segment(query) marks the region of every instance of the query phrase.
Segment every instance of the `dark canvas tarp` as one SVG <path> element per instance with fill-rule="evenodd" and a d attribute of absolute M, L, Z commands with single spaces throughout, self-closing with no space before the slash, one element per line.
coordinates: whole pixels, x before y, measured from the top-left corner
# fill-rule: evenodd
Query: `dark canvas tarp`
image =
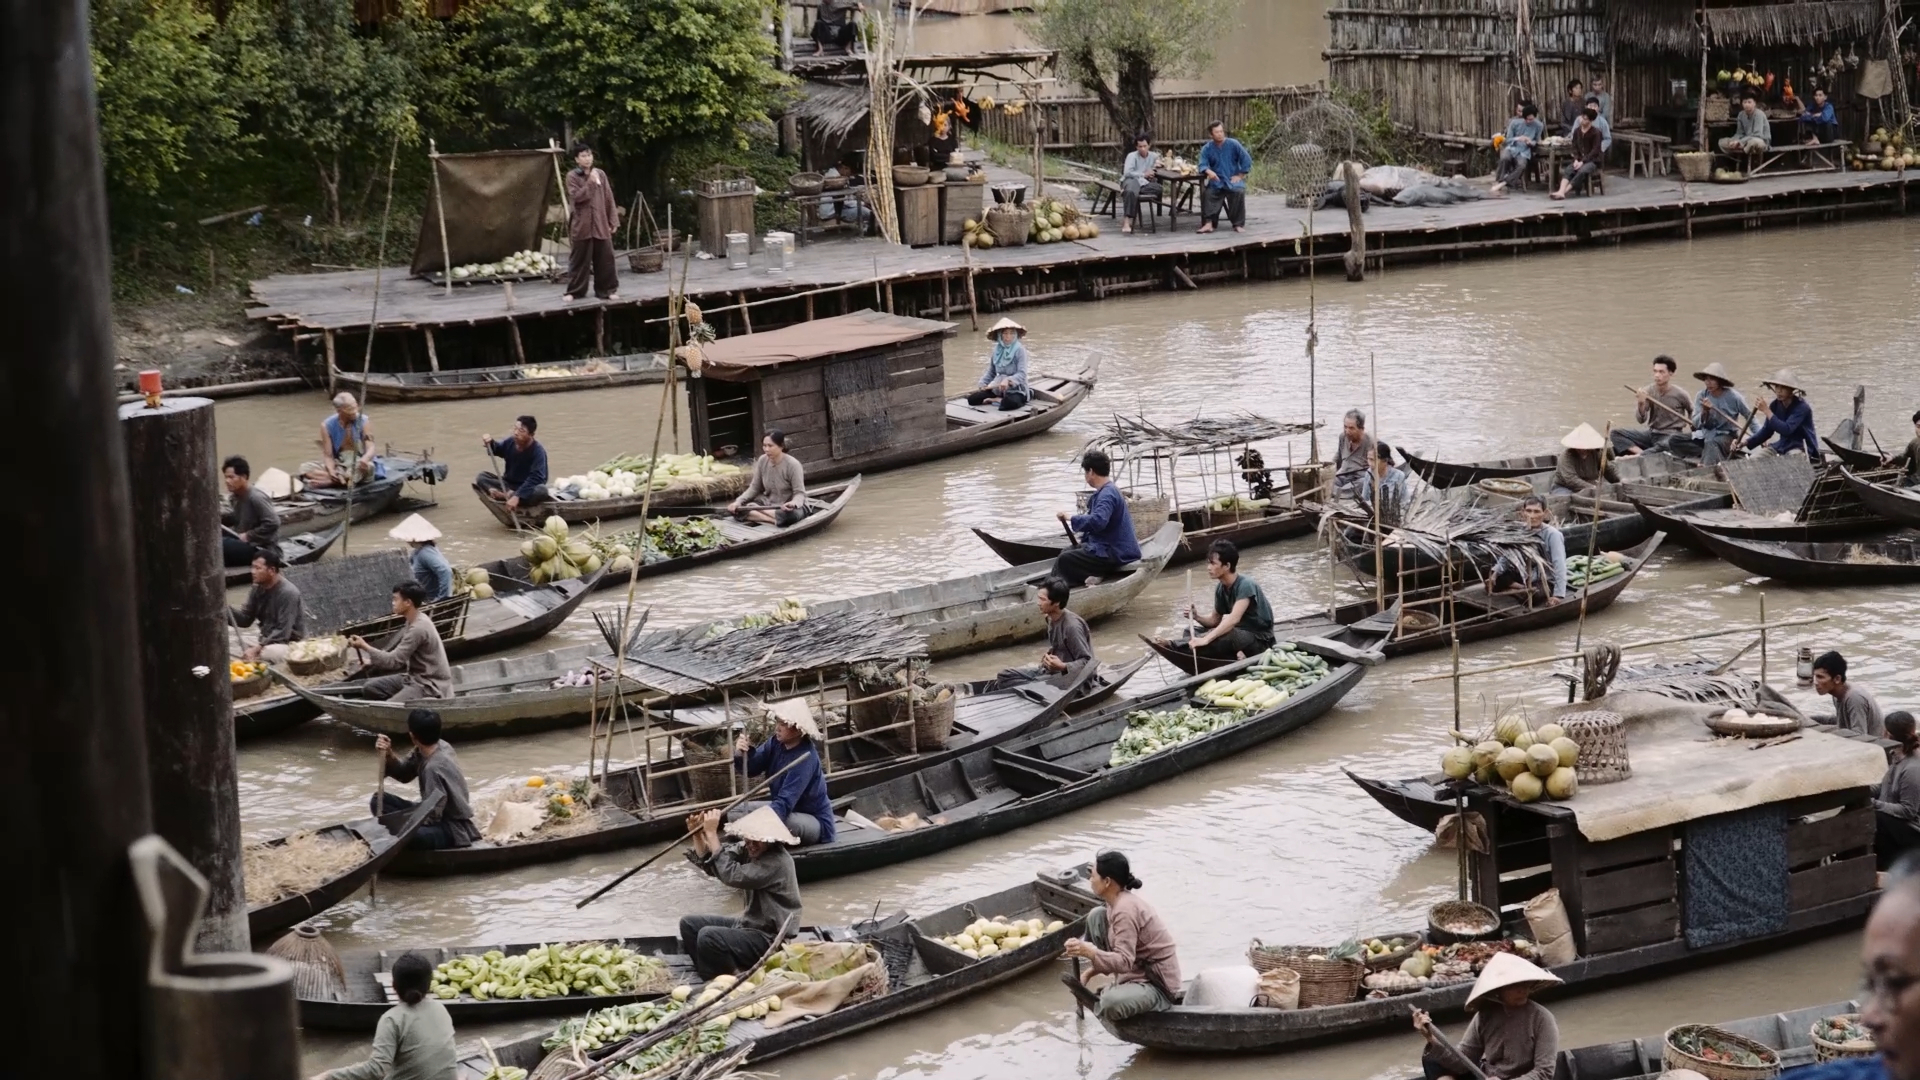
<path fill-rule="evenodd" d="M 492 262 L 519 251 L 538 248 L 546 211 L 554 191 L 554 155 L 543 150 L 440 155 L 437 159 L 439 188 L 446 205 L 446 251 L 452 266 L 478 262 Z M 421 276 L 448 268 L 441 243 L 439 209 L 430 185 L 427 209 L 412 259 L 411 273 Z"/>

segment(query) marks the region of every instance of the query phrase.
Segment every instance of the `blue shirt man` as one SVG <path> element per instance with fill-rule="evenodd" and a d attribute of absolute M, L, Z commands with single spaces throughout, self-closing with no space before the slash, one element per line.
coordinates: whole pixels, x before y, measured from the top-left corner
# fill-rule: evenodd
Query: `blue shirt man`
<path fill-rule="evenodd" d="M 1253 166 L 1252 156 L 1242 143 L 1225 135 L 1223 123 L 1216 121 L 1209 125 L 1209 139 L 1199 154 L 1198 169 L 1204 181 L 1202 193 L 1202 214 L 1204 221 L 1198 233 L 1214 232 L 1223 206 L 1235 231 L 1244 231 L 1246 178 Z"/>
<path fill-rule="evenodd" d="M 509 510 L 516 510 L 523 504 L 531 505 L 547 501 L 548 461 L 544 446 L 536 440 L 537 420 L 531 414 L 517 417 L 511 437 L 496 441 L 489 435 L 483 436 L 483 443 L 490 455 L 500 458 L 503 466 L 500 475 L 490 471 L 479 473 L 474 486 L 484 497 L 505 501 Z"/>
<path fill-rule="evenodd" d="M 833 809 L 815 745 L 819 730 L 804 699 L 788 699 L 771 707 L 777 720 L 773 735 L 752 749 L 744 733 L 737 738 L 735 763 L 742 763 L 748 777 L 772 776 L 766 803 L 746 803 L 735 812 L 741 816 L 762 805 L 769 806 L 806 845 L 832 842 L 836 837 Z"/>
<path fill-rule="evenodd" d="M 1094 489 L 1086 513 L 1071 515 L 1061 511 L 1057 517 L 1079 538 L 1076 545 L 1063 551 L 1054 564 L 1053 573 L 1073 585 L 1093 583 L 1142 557 L 1125 498 L 1110 479 L 1111 459 L 1102 451 L 1088 451 L 1081 460 L 1086 483 Z"/>
<path fill-rule="evenodd" d="M 1777 440 L 1770 448 L 1773 453 L 1783 455 L 1798 449 L 1804 450 L 1810 460 L 1816 462 L 1821 460 L 1820 442 L 1815 428 L 1811 407 L 1789 373 L 1782 373 L 1761 384 L 1774 390 L 1777 396 L 1768 406 L 1769 415 L 1761 427 L 1748 436 L 1745 445 L 1751 451 L 1777 436 Z"/>
<path fill-rule="evenodd" d="M 411 567 L 414 578 L 426 592 L 428 601 L 444 599 L 451 595 L 453 590 L 453 569 L 432 541 L 416 545 L 411 560 Z"/>

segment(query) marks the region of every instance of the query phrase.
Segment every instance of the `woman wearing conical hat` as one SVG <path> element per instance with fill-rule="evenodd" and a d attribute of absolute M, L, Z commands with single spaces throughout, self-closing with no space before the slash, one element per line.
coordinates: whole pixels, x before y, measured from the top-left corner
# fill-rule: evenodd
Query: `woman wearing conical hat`
<path fill-rule="evenodd" d="M 1776 439 L 1769 448 L 1774 454 L 1784 455 L 1800 449 L 1815 463 L 1821 460 L 1820 443 L 1810 405 L 1798 380 L 1791 372 L 1784 370 L 1762 382 L 1762 386 L 1774 391 L 1775 397 L 1768 405 L 1769 414 L 1762 425 L 1747 438 L 1744 445 L 1750 451 L 1767 443 L 1770 438 Z"/>
<path fill-rule="evenodd" d="M 1608 482 L 1619 483 L 1619 476 L 1612 463 L 1603 461 L 1601 453 L 1607 442 L 1590 424 L 1582 423 L 1562 439 L 1563 450 L 1559 456 L 1552 482 L 1551 494 L 1572 494 L 1594 491 L 1603 479 Z"/>
<path fill-rule="evenodd" d="M 1490 1080 L 1553 1080 L 1558 1046 L 1558 1025 L 1549 1011 L 1531 999 L 1534 994 L 1563 980 L 1512 953 L 1496 953 L 1483 969 L 1466 1001 L 1466 1009 L 1474 1014 L 1454 1052 L 1439 1041 L 1429 1015 L 1424 1010 L 1413 1009 L 1413 1024 L 1429 1040 L 1422 1059 L 1427 1080 L 1470 1076 L 1469 1061 Z"/>
<path fill-rule="evenodd" d="M 410 562 L 413 577 L 427 593 L 428 602 L 444 599 L 453 594 L 453 570 L 437 546 L 437 539 L 443 534 L 420 514 L 414 513 L 389 531 L 389 538 L 407 543 L 411 551 Z"/>
<path fill-rule="evenodd" d="M 1695 447 L 1703 465 L 1718 464 L 1730 455 L 1732 442 L 1754 410 L 1735 388 L 1734 382 L 1719 362 L 1713 362 L 1694 374 L 1704 385 L 1695 398 L 1691 439 L 1685 444 L 1676 439 L 1672 446 L 1677 453 L 1684 446 Z"/>
<path fill-rule="evenodd" d="M 724 884 L 747 892 L 747 905 L 740 916 L 690 915 L 682 917 L 678 926 L 681 943 L 702 979 L 738 974 L 762 957 L 783 925 L 800 915 L 801 902 L 796 870 L 788 848 L 800 843 L 774 810 L 764 806 L 724 827 L 728 842 L 721 842 L 721 811 L 716 809 L 690 815 L 686 821 L 693 845 L 687 857 L 705 873 Z"/>
<path fill-rule="evenodd" d="M 968 405 L 979 406 L 997 402 L 1000 411 L 1011 411 L 1026 406 L 1030 396 L 1028 381 L 1029 359 L 1023 340 L 1027 332 L 1025 328 L 1010 318 L 1004 317 L 987 332 L 993 346 L 986 369 L 975 391 L 967 396 Z"/>

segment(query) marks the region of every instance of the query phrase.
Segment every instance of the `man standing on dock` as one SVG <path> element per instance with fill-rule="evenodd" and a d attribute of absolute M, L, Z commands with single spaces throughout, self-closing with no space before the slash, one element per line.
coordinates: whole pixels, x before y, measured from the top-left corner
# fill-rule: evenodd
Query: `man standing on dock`
<path fill-rule="evenodd" d="M 1094 450 L 1083 455 L 1081 463 L 1087 485 L 1094 489 L 1085 514 L 1071 515 L 1061 511 L 1057 516 L 1078 539 L 1075 545 L 1061 552 L 1052 567 L 1052 573 L 1072 584 L 1096 585 L 1101 578 L 1140 558 L 1141 552 L 1125 497 L 1110 480 L 1111 460 L 1106 453 Z"/>
<path fill-rule="evenodd" d="M 1243 232 L 1246 220 L 1245 205 L 1246 179 L 1253 165 L 1252 156 L 1242 143 L 1225 135 L 1223 122 L 1216 120 L 1208 126 L 1209 141 L 1200 152 L 1198 166 L 1204 181 L 1202 206 L 1204 223 L 1196 232 L 1204 234 L 1215 231 L 1223 204 L 1235 233 Z"/>
<path fill-rule="evenodd" d="M 569 222 L 570 252 L 566 300 L 583 299 L 591 283 L 597 297 L 604 300 L 619 300 L 617 276 L 612 240 L 620 212 L 605 173 L 595 167 L 593 151 L 585 142 L 578 142 L 571 148 L 577 166 L 566 177 L 566 194 L 570 210 Z"/>
<path fill-rule="evenodd" d="M 508 509 L 514 511 L 525 505 L 536 505 L 548 501 L 548 462 L 545 447 L 536 440 L 537 420 L 531 415 L 518 416 L 511 437 L 495 442 L 489 435 L 483 435 L 483 445 L 491 457 L 497 457 L 503 462 L 502 473 L 486 471 L 477 475 L 474 488 L 487 498 L 505 501 Z"/>
<path fill-rule="evenodd" d="M 1636 421 L 1646 425 L 1646 429 L 1615 428 L 1610 435 L 1615 456 L 1637 456 L 1646 451 L 1666 451 L 1674 439 L 1684 439 L 1691 426 L 1692 403 L 1683 389 L 1672 385 L 1672 376 L 1677 370 L 1677 360 L 1662 354 L 1652 361 L 1653 382 L 1636 393 Z"/>

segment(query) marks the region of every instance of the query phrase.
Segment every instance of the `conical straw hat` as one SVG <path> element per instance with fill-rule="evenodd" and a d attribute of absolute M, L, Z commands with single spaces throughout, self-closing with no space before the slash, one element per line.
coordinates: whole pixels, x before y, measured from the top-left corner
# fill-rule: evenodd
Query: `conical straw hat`
<path fill-rule="evenodd" d="M 1804 393 L 1804 388 L 1800 386 L 1797 377 L 1790 370 L 1782 369 L 1769 378 L 1762 381 L 1762 386 L 1775 389 L 1784 387 L 1796 393 Z"/>
<path fill-rule="evenodd" d="M 767 705 L 767 711 L 773 719 L 790 724 L 812 739 L 819 740 L 823 738 L 822 732 L 805 698 L 790 698 Z"/>
<path fill-rule="evenodd" d="M 1562 446 L 1577 450 L 1598 450 L 1604 448 L 1605 440 L 1591 425 L 1583 422 L 1561 440 Z"/>
<path fill-rule="evenodd" d="M 1027 329 L 1009 317 L 1003 317 L 986 332 L 990 339 L 997 339 L 999 334 L 1002 330 L 1010 328 L 1016 330 L 1022 339 L 1027 333 Z"/>
<path fill-rule="evenodd" d="M 412 543 L 422 543 L 436 540 L 442 536 L 441 532 L 421 515 L 415 512 L 391 529 L 388 535 L 391 539 Z"/>
<path fill-rule="evenodd" d="M 1504 988 L 1517 985 L 1527 986 L 1532 993 L 1563 982 L 1559 977 L 1516 955 L 1502 952 L 1493 955 L 1475 982 L 1466 1003 L 1467 1010 L 1473 1010 L 1483 997 Z"/>
<path fill-rule="evenodd" d="M 1727 374 L 1722 364 L 1718 362 L 1713 362 L 1694 374 L 1695 378 L 1703 381 L 1710 377 L 1719 380 L 1724 386 L 1732 387 L 1736 384 Z"/>
<path fill-rule="evenodd" d="M 746 840 L 797 846 L 801 841 L 787 827 L 782 819 L 769 806 L 762 806 L 725 827 L 727 835 Z"/>

